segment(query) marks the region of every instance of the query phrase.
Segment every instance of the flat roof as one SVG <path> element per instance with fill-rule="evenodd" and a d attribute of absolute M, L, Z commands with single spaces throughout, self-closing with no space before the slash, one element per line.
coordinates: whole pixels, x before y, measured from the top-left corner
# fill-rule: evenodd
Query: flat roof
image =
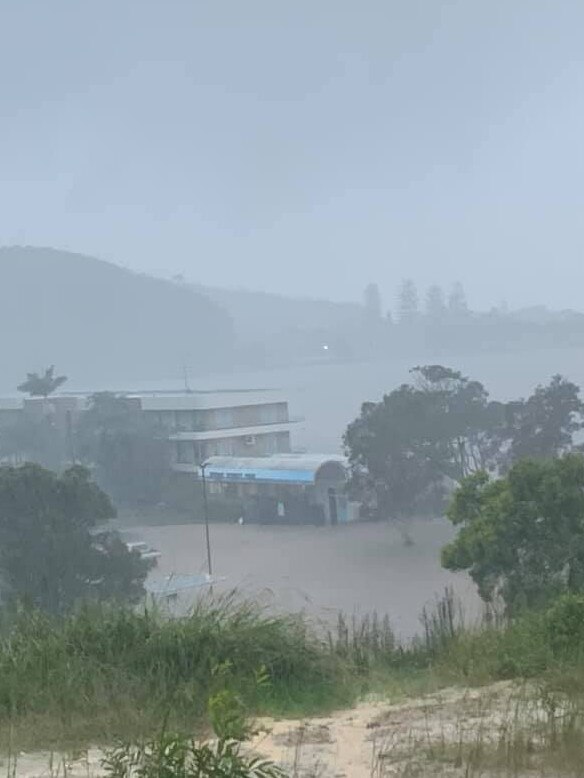
<path fill-rule="evenodd" d="M 305 484 L 310 484 L 315 482 L 319 470 L 325 465 L 334 464 L 340 467 L 340 471 L 346 474 L 348 463 L 346 458 L 338 455 L 326 454 L 280 454 L 267 457 L 229 457 L 215 456 L 210 458 L 204 463 L 206 477 L 210 480 L 225 482 L 271 482 Z"/>
<path fill-rule="evenodd" d="M 202 410 L 282 403 L 288 402 L 281 393 L 274 391 L 238 391 L 196 392 L 191 393 L 150 395 L 144 394 L 133 394 L 127 396 L 139 399 L 143 410 L 148 411 L 181 410 Z"/>
<path fill-rule="evenodd" d="M 184 392 L 154 392 L 150 393 L 134 392 L 110 392 L 114 395 L 139 400 L 143 411 L 188 410 L 203 410 L 283 403 L 287 403 L 287 399 L 281 391 L 272 389 L 238 389 L 236 390 L 219 390 Z M 25 402 L 36 401 L 43 401 L 44 398 L 34 398 L 14 396 L 0 398 L 0 410 L 19 410 L 23 408 Z M 87 403 L 94 392 L 63 392 L 50 395 L 48 401 L 54 400 L 59 401 L 69 400 L 83 404 Z"/>

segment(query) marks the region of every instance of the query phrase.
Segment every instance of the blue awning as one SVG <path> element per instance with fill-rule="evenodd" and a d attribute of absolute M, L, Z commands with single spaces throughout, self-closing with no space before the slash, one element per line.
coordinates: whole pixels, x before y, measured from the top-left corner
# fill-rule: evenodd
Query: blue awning
<path fill-rule="evenodd" d="M 332 468 L 338 480 L 344 480 L 347 474 L 346 459 L 337 455 L 314 454 L 279 454 L 265 457 L 239 457 L 215 456 L 208 459 L 201 467 L 205 472 L 205 476 L 208 480 L 225 483 L 274 483 L 304 485 L 315 484 L 318 476 L 323 468 Z"/>
<path fill-rule="evenodd" d="M 246 469 L 221 467 L 221 469 L 210 467 L 206 471 L 206 476 L 208 480 L 224 482 L 262 482 L 298 484 L 313 484 L 315 480 L 315 471 L 263 469 L 259 468 Z"/>

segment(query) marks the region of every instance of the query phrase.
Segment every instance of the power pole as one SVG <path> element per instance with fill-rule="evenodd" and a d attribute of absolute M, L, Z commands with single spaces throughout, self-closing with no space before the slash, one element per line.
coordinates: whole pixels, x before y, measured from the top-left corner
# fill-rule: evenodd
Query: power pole
<path fill-rule="evenodd" d="M 212 577 L 212 562 L 210 540 L 208 506 L 206 482 L 206 469 L 207 463 L 203 462 L 200 466 L 202 477 L 203 492 L 204 514 L 207 558 L 207 564 L 209 577 Z"/>

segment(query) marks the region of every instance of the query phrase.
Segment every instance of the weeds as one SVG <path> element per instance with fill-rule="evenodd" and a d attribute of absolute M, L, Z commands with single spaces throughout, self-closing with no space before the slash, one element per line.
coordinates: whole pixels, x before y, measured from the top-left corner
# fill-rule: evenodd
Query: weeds
<path fill-rule="evenodd" d="M 468 628 L 449 592 L 422 616 L 423 636 L 407 645 L 397 641 L 388 619 L 374 614 L 361 619 L 339 617 L 336 630 L 324 638 L 318 636 L 301 617 L 275 616 L 250 603 L 232 596 L 202 600 L 187 618 L 171 619 L 156 610 L 133 611 L 120 608 L 92 607 L 59 619 L 34 612 L 21 612 L 0 624 L 0 747 L 17 749 L 30 746 L 65 749 L 81 743 L 108 744 L 120 737 L 132 742 L 152 742 L 152 732 L 172 732 L 183 738 L 219 725 L 230 710 L 230 727 L 245 727 L 246 713 L 303 716 L 349 705 L 365 692 L 381 691 L 392 696 L 418 694 L 448 685 L 474 685 L 509 679 L 524 682 L 532 692 L 522 712 L 507 713 L 496 744 L 486 741 L 479 731 L 471 742 L 461 735 L 455 761 L 471 766 L 485 760 L 528 763 L 531 753 L 571 753 L 584 760 L 579 744 L 584 730 L 584 683 L 583 638 L 584 600 L 575 596 L 561 599 L 546 612 L 528 613 L 513 621 Z M 522 723 L 527 709 L 538 712 L 528 733 Z M 422 745 L 436 756 L 440 744 L 427 738 Z M 452 757 L 452 739 L 444 738 L 444 756 Z"/>
<path fill-rule="evenodd" d="M 357 691 L 341 668 L 341 660 L 310 632 L 301 618 L 269 615 L 256 606 L 230 596 L 201 602 L 186 619 L 169 619 L 155 611 L 135 612 L 119 608 L 88 608 L 60 620 L 33 612 L 20 612 L 0 636 L 0 733 L 6 737 L 11 725 L 18 743 L 26 745 L 28 731 L 33 744 L 47 746 L 77 741 L 110 742 L 118 735 L 139 736 L 156 730 L 165 716 L 172 728 L 186 733 L 205 724 L 207 699 L 227 688 L 239 696 L 250 711 L 285 713 L 320 710 L 350 703 Z"/>
<path fill-rule="evenodd" d="M 241 701 L 229 691 L 225 690 L 209 699 L 209 712 L 216 740 L 201 743 L 184 735 L 163 731 L 158 738 L 137 744 L 123 744 L 109 751 L 102 762 L 107 778 L 285 778 L 285 773 L 271 761 L 242 753 L 242 744 L 252 732 L 246 721 Z"/>

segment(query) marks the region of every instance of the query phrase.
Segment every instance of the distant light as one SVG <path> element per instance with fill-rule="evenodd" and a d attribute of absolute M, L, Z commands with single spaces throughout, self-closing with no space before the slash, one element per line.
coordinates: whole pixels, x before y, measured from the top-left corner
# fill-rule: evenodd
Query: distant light
<path fill-rule="evenodd" d="M 326 344 L 323 345 L 323 350 L 327 351 L 329 350 L 329 346 Z"/>

